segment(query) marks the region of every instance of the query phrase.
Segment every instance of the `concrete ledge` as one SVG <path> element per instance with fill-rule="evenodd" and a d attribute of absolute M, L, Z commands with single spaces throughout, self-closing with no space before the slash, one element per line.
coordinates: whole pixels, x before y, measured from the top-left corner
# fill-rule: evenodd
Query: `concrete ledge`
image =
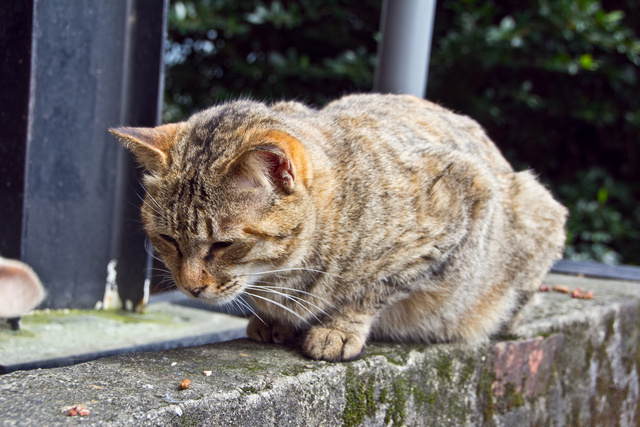
<path fill-rule="evenodd" d="M 431 345 L 370 344 L 363 359 L 342 365 L 303 359 L 294 348 L 259 344 L 244 340 L 176 350 L 111 357 L 65 368 L 15 372 L 0 377 L 0 419 L 3 425 L 64 425 L 89 422 L 93 425 L 340 425 L 631 425 L 640 423 L 638 367 L 640 363 L 639 330 L 640 284 L 550 275 L 547 283 L 595 290 L 594 300 L 578 300 L 557 292 L 539 293 L 534 302 L 525 308 L 515 336 L 474 348 L 457 345 Z M 68 417 L 68 409 L 76 404 L 90 410 L 88 417 Z M 184 378 L 192 381 L 188 390 L 179 390 L 178 385 Z"/>

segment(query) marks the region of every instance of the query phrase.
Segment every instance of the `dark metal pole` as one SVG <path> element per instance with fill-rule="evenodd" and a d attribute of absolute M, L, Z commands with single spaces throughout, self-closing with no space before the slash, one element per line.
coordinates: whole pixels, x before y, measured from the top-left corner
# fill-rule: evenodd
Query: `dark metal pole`
<path fill-rule="evenodd" d="M 21 254 L 21 235 L 23 215 L 24 187 L 26 160 L 26 142 L 27 137 L 30 81 L 33 1 L 5 1 L 0 3 L 0 50 L 2 54 L 0 61 L 0 127 L 2 134 L 0 141 L 0 255 L 9 258 L 19 258 Z"/>
<path fill-rule="evenodd" d="M 421 97 L 425 97 L 433 23 L 435 12 L 436 0 L 384 0 L 381 18 L 381 25 L 382 39 L 378 45 L 377 62 L 374 84 L 374 91 L 385 93 L 400 93 L 411 94 Z"/>
<path fill-rule="evenodd" d="M 122 96 L 121 125 L 153 127 L 160 124 L 164 81 L 163 45 L 166 28 L 166 16 L 169 0 L 133 0 L 128 15 L 127 39 L 125 44 L 124 77 Z M 145 235 L 141 225 L 139 208 L 144 190 L 140 183 L 141 171 L 137 170 L 130 153 L 122 149 L 120 153 L 119 165 L 120 177 L 120 197 L 116 202 L 119 211 L 116 215 L 120 222 L 114 243 L 114 259 L 117 259 L 117 279 L 119 296 L 127 309 L 140 309 L 145 306 L 149 296 L 151 257 L 144 250 Z"/>
<path fill-rule="evenodd" d="M 0 45 L 3 49 L 3 62 L 0 68 L 0 86 L 2 138 L 0 142 L 0 255 L 23 259 L 38 273 L 47 291 L 44 306 L 54 308 L 76 307 L 91 308 L 104 298 L 108 264 L 116 260 L 121 296 L 135 306 L 143 298 L 146 258 L 142 229 L 139 219 L 135 172 L 124 152 L 108 132 L 108 128 L 123 124 L 152 126 L 158 123 L 162 82 L 162 42 L 167 1 L 139 0 L 113 1 L 83 0 L 81 5 L 75 0 L 0 1 Z"/>

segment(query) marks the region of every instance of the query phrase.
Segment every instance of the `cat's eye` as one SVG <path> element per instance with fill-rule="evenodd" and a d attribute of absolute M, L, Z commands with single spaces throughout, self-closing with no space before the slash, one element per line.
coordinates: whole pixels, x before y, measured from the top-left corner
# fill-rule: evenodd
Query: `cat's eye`
<path fill-rule="evenodd" d="M 173 244 L 177 244 L 177 241 L 172 237 L 168 235 L 164 234 L 160 234 L 159 236 L 166 241 Z"/>
<path fill-rule="evenodd" d="M 213 259 L 213 258 L 217 252 L 230 246 L 234 243 L 230 241 L 219 241 L 221 242 L 216 242 L 212 244 L 205 258 L 206 261 Z"/>
<path fill-rule="evenodd" d="M 178 242 L 172 237 L 168 235 L 164 234 L 160 234 L 159 236 L 164 240 L 174 245 L 174 246 L 177 251 L 179 256 L 182 257 L 182 253 L 179 246 Z"/>

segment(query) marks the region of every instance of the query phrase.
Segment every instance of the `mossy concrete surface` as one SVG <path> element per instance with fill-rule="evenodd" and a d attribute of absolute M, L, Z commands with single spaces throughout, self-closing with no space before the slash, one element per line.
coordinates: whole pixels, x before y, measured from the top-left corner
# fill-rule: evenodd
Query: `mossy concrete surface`
<path fill-rule="evenodd" d="M 0 319 L 0 373 L 28 367 L 45 367 L 60 366 L 94 359 L 100 356 L 119 354 L 143 350 L 158 350 L 210 343 L 245 336 L 247 319 L 165 302 L 150 304 L 144 314 L 112 310 L 46 310 L 30 313 L 22 318 L 20 331 L 12 331 L 8 324 Z"/>
<path fill-rule="evenodd" d="M 254 343 L 244 339 L 176 350 L 115 356 L 64 368 L 14 372 L 0 377 L 0 425 L 147 425 L 304 426 L 412 425 L 453 426 L 470 425 L 522 426 L 531 425 L 636 425 L 640 423 L 638 367 L 640 363 L 639 330 L 640 284 L 550 275 L 547 283 L 594 290 L 593 300 L 578 300 L 557 292 L 539 293 L 525 309 L 513 335 L 475 347 L 456 345 L 414 345 L 370 343 L 362 360 L 341 364 L 313 361 L 301 357 L 297 348 Z M 68 416 L 69 408 L 76 406 L 88 409 L 89 416 Z M 190 388 L 181 391 L 178 384 L 189 378 Z"/>

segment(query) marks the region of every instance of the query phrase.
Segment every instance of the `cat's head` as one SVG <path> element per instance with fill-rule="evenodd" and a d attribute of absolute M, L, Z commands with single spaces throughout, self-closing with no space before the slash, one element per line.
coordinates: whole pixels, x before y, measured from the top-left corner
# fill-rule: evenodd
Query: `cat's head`
<path fill-rule="evenodd" d="M 145 229 L 155 248 L 159 252 L 181 290 L 191 296 L 215 303 L 229 301 L 241 292 L 260 285 L 259 280 L 264 272 L 286 268 L 302 256 L 304 241 L 309 235 L 312 212 L 309 208 L 309 186 L 313 177 L 306 149 L 275 113 L 262 104 L 244 101 L 211 108 L 195 115 L 185 122 L 150 128 L 119 128 L 110 130 L 131 151 L 146 170 L 143 183 L 147 193 L 142 206 L 142 218 Z"/>

